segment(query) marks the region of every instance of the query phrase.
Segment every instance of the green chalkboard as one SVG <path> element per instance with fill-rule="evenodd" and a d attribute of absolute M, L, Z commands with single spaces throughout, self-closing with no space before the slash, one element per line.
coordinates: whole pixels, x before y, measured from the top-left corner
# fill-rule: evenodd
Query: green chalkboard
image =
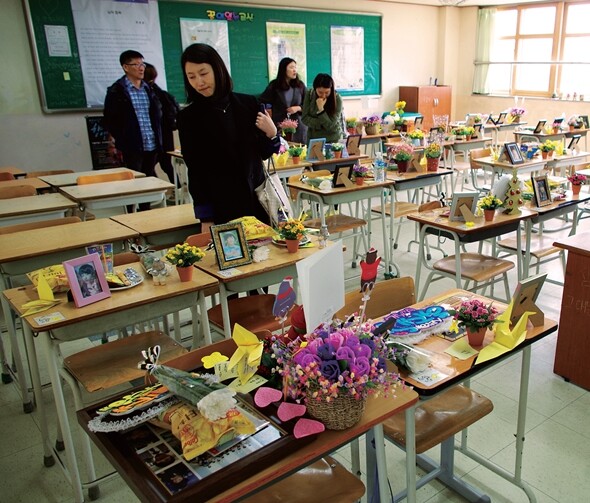
<path fill-rule="evenodd" d="M 381 93 L 381 19 L 379 15 L 270 8 L 185 2 L 158 1 L 161 31 L 168 90 L 182 102 L 185 94 L 180 63 L 182 53 L 179 18 L 208 19 L 207 11 L 224 12 L 248 12 L 251 21 L 228 21 L 231 64 L 231 70 L 235 91 L 256 95 L 261 93 L 269 82 L 266 40 L 266 21 L 306 24 L 307 75 L 310 82 L 317 73 L 331 73 L 330 26 L 358 26 L 364 28 L 365 71 L 365 87 L 364 91 L 343 91 L 342 95 L 372 95 Z M 27 0 L 32 42 L 36 58 L 39 85 L 45 111 L 87 109 L 81 68 L 76 40 L 74 24 L 69 0 Z M 45 25 L 67 26 L 73 57 L 49 57 L 44 29 Z"/>

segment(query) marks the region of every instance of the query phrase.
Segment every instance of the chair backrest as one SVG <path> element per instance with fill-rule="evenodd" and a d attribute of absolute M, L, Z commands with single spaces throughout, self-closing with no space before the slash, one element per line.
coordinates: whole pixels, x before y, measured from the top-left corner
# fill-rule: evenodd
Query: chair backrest
<path fill-rule="evenodd" d="M 15 180 L 15 178 L 13 174 L 9 172 L 4 172 L 0 171 L 0 181 L 4 181 Z"/>
<path fill-rule="evenodd" d="M 0 199 L 9 199 L 21 197 L 33 196 L 37 194 L 35 187 L 28 185 L 18 185 L 20 186 L 8 187 L 4 187 L 0 188 Z"/>
<path fill-rule="evenodd" d="M 123 171 L 121 172 L 109 173 L 105 174 L 89 175 L 82 175 L 77 178 L 77 185 L 100 183 L 114 181 L 127 180 L 134 179 L 134 174 L 130 171 Z"/>
<path fill-rule="evenodd" d="M 55 226 L 73 223 L 81 222 L 81 218 L 74 216 L 69 217 L 64 217 L 60 218 L 26 223 L 8 226 L 0 227 L 0 234 L 10 234 L 23 231 L 35 229 Z"/>
<path fill-rule="evenodd" d="M 371 298 L 368 302 L 365 314 L 367 319 L 375 319 L 384 316 L 392 311 L 406 307 L 415 303 L 416 299 L 414 282 L 413 278 L 408 276 L 377 282 L 371 294 Z M 343 319 L 347 316 L 359 311 L 359 307 L 362 303 L 362 293 L 358 291 L 346 293 L 345 300 L 345 306 L 334 315 L 335 318 Z"/>
<path fill-rule="evenodd" d="M 53 170 L 37 171 L 29 172 L 26 174 L 26 178 L 37 178 L 43 176 L 47 176 L 63 174 L 69 174 L 74 173 L 74 170 L 68 169 L 64 169 L 60 170 Z"/>
<path fill-rule="evenodd" d="M 303 174 L 309 178 L 315 178 L 323 176 L 328 176 L 332 173 L 327 169 L 320 169 L 322 170 L 311 171 L 307 171 Z M 302 175 L 298 173 L 297 175 L 293 175 L 288 178 L 288 183 L 292 183 L 300 180 Z M 297 198 L 297 194 L 299 192 L 295 189 L 289 188 L 290 193 L 290 197 L 294 202 Z"/>
<path fill-rule="evenodd" d="M 481 169 L 481 167 L 474 161 L 479 158 L 491 156 L 491 147 L 485 147 L 487 148 L 474 149 L 470 151 L 470 165 L 471 169 Z"/>
<path fill-rule="evenodd" d="M 185 242 L 192 246 L 195 246 L 200 248 L 204 248 L 208 246 L 212 241 L 211 234 L 206 232 L 201 232 L 203 233 L 193 234 L 188 236 L 185 240 Z"/>
<path fill-rule="evenodd" d="M 442 207 L 442 203 L 438 200 L 433 200 L 435 201 L 429 201 L 422 204 L 418 207 L 418 212 L 424 212 L 429 211 L 440 208 Z"/>

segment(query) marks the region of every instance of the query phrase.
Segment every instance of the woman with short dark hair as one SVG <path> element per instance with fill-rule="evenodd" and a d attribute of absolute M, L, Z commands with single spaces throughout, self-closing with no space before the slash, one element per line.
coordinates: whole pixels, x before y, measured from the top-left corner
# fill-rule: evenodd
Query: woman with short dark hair
<path fill-rule="evenodd" d="M 306 92 L 303 105 L 302 120 L 308 127 L 308 139 L 322 138 L 326 138 L 327 142 L 337 142 L 343 135 L 341 118 L 342 112 L 342 100 L 339 94 L 335 90 L 334 82 L 331 76 L 320 72 L 315 78 L 313 82 L 313 88 Z"/>

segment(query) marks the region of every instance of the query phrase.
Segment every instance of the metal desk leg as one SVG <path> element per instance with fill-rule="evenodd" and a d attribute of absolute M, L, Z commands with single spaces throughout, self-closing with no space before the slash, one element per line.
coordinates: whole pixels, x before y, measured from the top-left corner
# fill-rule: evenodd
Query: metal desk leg
<path fill-rule="evenodd" d="M 212 344 L 211 334 L 210 329 L 205 296 L 203 292 L 201 291 L 198 298 L 200 321 L 200 325 L 204 340 L 206 345 Z M 191 310 L 193 318 L 193 341 L 192 350 L 198 347 L 196 339 L 197 335 L 197 322 L 196 311 L 194 307 Z"/>
<path fill-rule="evenodd" d="M 406 482 L 407 494 L 406 499 L 408 503 L 415 503 L 417 490 L 416 483 L 416 458 L 415 435 L 415 411 L 416 405 L 405 409 L 405 424 L 406 446 Z"/>
<path fill-rule="evenodd" d="M 227 301 L 228 293 L 224 283 L 220 281 L 219 286 L 220 302 L 222 313 L 222 317 L 224 328 L 224 335 L 226 339 L 231 339 L 231 330 L 229 310 L 228 299 Z"/>
<path fill-rule="evenodd" d="M 366 462 L 367 484 L 367 490 L 368 500 L 374 502 L 385 503 L 392 500 L 389 496 L 388 477 L 385 454 L 385 442 L 382 424 L 378 424 L 366 433 Z M 375 487 L 375 483 L 374 474 L 377 474 L 377 487 Z M 378 491 L 378 498 L 374 495 Z"/>
<path fill-rule="evenodd" d="M 378 481 L 378 485 L 380 500 L 382 502 L 388 501 L 388 496 L 387 469 L 385 451 L 385 442 L 383 428 L 381 423 L 374 426 L 373 430 L 375 446 L 375 452 L 377 467 Z"/>

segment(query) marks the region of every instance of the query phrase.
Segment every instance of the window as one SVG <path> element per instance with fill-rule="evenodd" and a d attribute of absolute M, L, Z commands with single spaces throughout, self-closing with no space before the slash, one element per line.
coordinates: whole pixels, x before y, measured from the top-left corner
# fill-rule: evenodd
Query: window
<path fill-rule="evenodd" d="M 559 96 L 576 100 L 582 95 L 590 96 L 590 80 L 586 77 L 590 71 L 590 53 L 587 49 L 590 44 L 590 1 L 576 3 L 562 2 L 507 7 L 480 10 L 478 26 L 478 44 L 474 86 L 473 93 L 548 97 Z"/>

